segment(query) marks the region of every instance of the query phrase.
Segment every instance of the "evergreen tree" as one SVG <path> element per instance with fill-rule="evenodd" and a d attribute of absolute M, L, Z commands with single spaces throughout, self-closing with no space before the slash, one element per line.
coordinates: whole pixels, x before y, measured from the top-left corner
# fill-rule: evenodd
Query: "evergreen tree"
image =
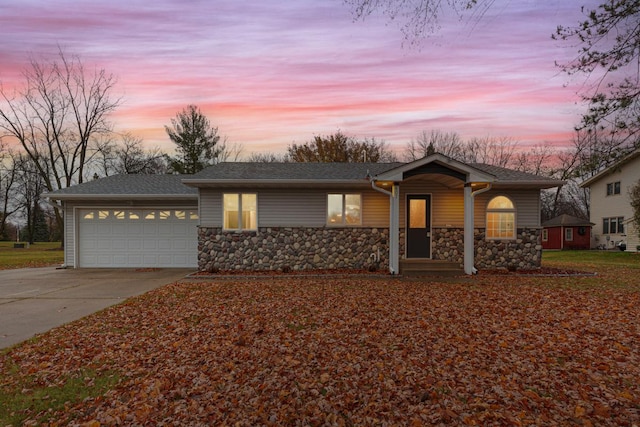
<path fill-rule="evenodd" d="M 220 153 L 220 149 L 216 146 L 220 139 L 217 128 L 211 126 L 209 121 L 196 105 L 189 105 L 179 113 L 171 120 L 172 126 L 164 126 L 169 137 L 176 145 L 176 157 L 168 157 L 171 172 L 183 174 L 193 174 L 214 163 Z"/>

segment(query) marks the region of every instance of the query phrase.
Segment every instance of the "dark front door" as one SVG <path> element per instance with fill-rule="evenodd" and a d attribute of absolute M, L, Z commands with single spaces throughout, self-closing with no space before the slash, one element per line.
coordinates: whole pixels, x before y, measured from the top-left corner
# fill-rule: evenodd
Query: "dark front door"
<path fill-rule="evenodd" d="M 406 234 L 407 258 L 430 258 L 431 237 L 430 234 L 431 230 L 430 213 L 430 195 L 407 195 L 407 215 Z"/>

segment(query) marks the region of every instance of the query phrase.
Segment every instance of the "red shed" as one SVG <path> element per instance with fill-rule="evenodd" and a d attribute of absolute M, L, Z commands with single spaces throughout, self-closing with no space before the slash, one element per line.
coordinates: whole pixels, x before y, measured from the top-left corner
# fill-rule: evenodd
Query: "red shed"
<path fill-rule="evenodd" d="M 542 238 L 542 245 L 543 249 L 590 249 L 591 235 L 591 228 L 594 224 L 585 219 L 564 214 L 543 223 Z"/>

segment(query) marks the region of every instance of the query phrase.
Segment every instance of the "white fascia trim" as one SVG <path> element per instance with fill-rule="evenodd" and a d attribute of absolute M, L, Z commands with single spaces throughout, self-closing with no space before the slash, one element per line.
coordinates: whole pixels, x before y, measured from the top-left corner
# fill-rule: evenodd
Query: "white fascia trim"
<path fill-rule="evenodd" d="M 88 200 L 113 201 L 136 200 L 171 200 L 198 201 L 198 194 L 188 195 L 139 194 L 106 195 L 104 194 L 67 194 L 65 195 L 43 195 L 51 200 L 69 201 Z"/>
<path fill-rule="evenodd" d="M 262 186 L 285 187 L 308 186 L 318 186 L 318 187 L 335 185 L 344 186 L 358 186 L 366 187 L 370 186 L 370 181 L 365 179 L 357 180 L 332 180 L 328 179 L 322 180 L 313 179 L 305 180 L 260 179 L 249 180 L 235 179 L 231 180 L 217 179 L 201 179 L 197 180 L 183 180 L 182 184 L 193 187 L 228 187 L 247 186 L 258 187 Z"/>

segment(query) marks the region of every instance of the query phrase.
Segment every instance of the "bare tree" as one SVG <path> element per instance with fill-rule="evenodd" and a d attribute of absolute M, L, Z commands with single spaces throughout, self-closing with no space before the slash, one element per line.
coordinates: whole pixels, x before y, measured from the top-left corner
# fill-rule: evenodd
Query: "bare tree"
<path fill-rule="evenodd" d="M 413 44 L 426 36 L 437 32 L 440 28 L 440 20 L 446 13 L 454 13 L 458 18 L 462 19 L 466 16 L 472 19 L 476 19 L 484 14 L 489 7 L 493 4 L 493 0 L 359 0 L 344 0 L 351 8 L 356 19 L 363 19 L 377 11 L 386 16 L 389 20 L 398 24 L 407 41 Z"/>
<path fill-rule="evenodd" d="M 24 229 L 26 233 L 26 238 L 32 245 L 36 239 L 41 240 L 47 239 L 38 229 L 38 225 L 42 225 L 44 218 L 44 213 L 41 206 L 41 196 L 45 189 L 43 177 L 39 173 L 35 164 L 29 157 L 22 153 L 16 156 L 14 166 L 16 170 L 16 181 L 21 190 L 17 195 L 15 201 L 26 221 Z"/>
<path fill-rule="evenodd" d="M 552 38 L 568 41 L 578 48 L 577 55 L 567 62 L 559 65 L 561 69 L 569 75 L 582 74 L 586 81 L 582 95 L 588 106 L 587 112 L 582 117 L 581 128 L 610 132 L 613 138 L 625 145 L 637 145 L 640 127 L 640 31 L 638 23 L 640 19 L 640 3 L 636 0 L 602 0 L 597 7 L 583 6 L 584 19 L 571 26 L 559 26 Z"/>
<path fill-rule="evenodd" d="M 60 49 L 57 58 L 51 61 L 31 59 L 30 66 L 24 72 L 26 83 L 23 89 L 10 93 L 0 86 L 0 130 L 18 141 L 43 181 L 47 191 L 54 191 L 83 181 L 92 143 L 98 135 L 110 132 L 107 116 L 116 109 L 120 101 L 110 96 L 117 79 L 103 69 L 91 71 L 86 70 L 79 57 L 74 55 L 69 57 Z M 62 215 L 56 208 L 56 220 L 62 229 Z"/>
<path fill-rule="evenodd" d="M 550 215 L 554 216 L 565 213 L 581 217 L 589 217 L 589 194 L 588 189 L 578 186 L 581 182 L 597 173 L 611 164 L 613 148 L 617 144 L 611 141 L 604 143 L 598 136 L 597 132 L 591 131 L 577 130 L 572 140 L 572 147 L 561 151 L 556 156 L 558 165 L 552 172 L 552 177 L 568 182 L 564 186 L 551 190 L 553 196 L 549 204 Z"/>
<path fill-rule="evenodd" d="M 510 138 L 506 137 L 497 138 L 487 137 L 482 138 L 473 138 L 465 143 L 465 148 L 462 153 L 462 161 L 468 163 L 481 163 L 504 167 L 509 167 L 511 163 L 517 146 L 517 142 Z"/>
<path fill-rule="evenodd" d="M 168 166 L 166 160 L 166 155 L 157 148 L 146 150 L 143 147 L 143 140 L 129 133 L 120 134 L 120 141 L 116 142 L 111 138 L 107 138 L 99 142 L 97 146 L 97 152 L 92 161 L 93 169 L 97 170 L 96 174 L 99 176 L 108 176 L 116 174 L 163 174 L 168 172 Z"/>
<path fill-rule="evenodd" d="M 15 203 L 16 189 L 16 170 L 14 162 L 14 153 L 6 150 L 4 145 L 0 140 L 0 210 L 0 240 L 5 240 L 8 236 L 7 221 L 18 209 Z"/>
<path fill-rule="evenodd" d="M 220 162 L 237 162 L 241 158 L 244 148 L 241 144 L 234 143 L 231 145 L 229 145 L 225 137 L 220 149 L 217 159 Z"/>
<path fill-rule="evenodd" d="M 407 146 L 404 157 L 409 161 L 418 159 L 434 153 L 442 154 L 459 161 L 470 163 L 482 163 L 504 167 L 510 166 L 515 160 L 515 154 L 518 143 L 509 137 L 495 138 L 490 137 L 480 138 L 473 138 L 467 141 L 463 141 L 458 134 L 453 132 L 447 133 L 437 130 L 433 130 L 429 133 L 423 131 L 416 139 L 411 141 Z"/>
<path fill-rule="evenodd" d="M 520 151 L 514 154 L 514 159 L 512 163 L 512 167 L 517 170 L 538 175 L 552 176 L 554 172 L 553 163 L 554 159 L 557 154 L 555 148 L 548 143 L 543 143 L 541 144 L 536 144 L 526 151 Z"/>
<path fill-rule="evenodd" d="M 252 152 L 248 157 L 246 161 L 256 163 L 284 163 L 289 161 L 286 155 L 280 155 L 272 153 L 260 153 Z"/>
<path fill-rule="evenodd" d="M 461 159 L 463 156 L 464 144 L 459 135 L 454 132 L 445 132 L 438 130 L 432 130 L 431 132 L 423 131 L 419 134 L 417 138 L 411 140 L 407 145 L 404 157 L 408 161 L 413 161 L 422 158 L 435 152 L 439 153 L 454 159 Z"/>

